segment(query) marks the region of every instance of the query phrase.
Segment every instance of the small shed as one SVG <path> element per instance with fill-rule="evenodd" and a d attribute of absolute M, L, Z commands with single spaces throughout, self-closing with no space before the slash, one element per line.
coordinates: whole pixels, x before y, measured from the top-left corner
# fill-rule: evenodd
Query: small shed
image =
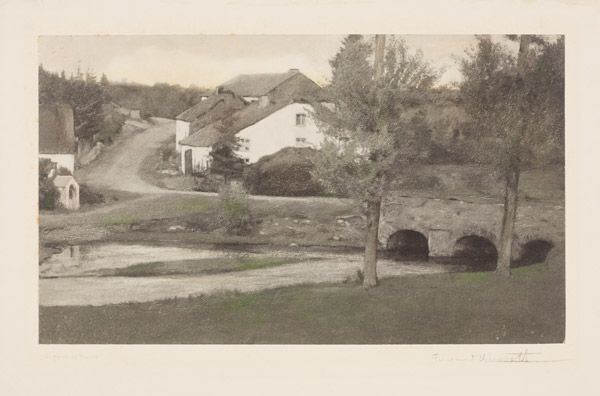
<path fill-rule="evenodd" d="M 60 197 L 59 201 L 63 207 L 69 210 L 75 210 L 79 209 L 79 186 L 75 179 L 71 176 L 56 176 L 52 183 L 56 186 L 60 193 Z"/>

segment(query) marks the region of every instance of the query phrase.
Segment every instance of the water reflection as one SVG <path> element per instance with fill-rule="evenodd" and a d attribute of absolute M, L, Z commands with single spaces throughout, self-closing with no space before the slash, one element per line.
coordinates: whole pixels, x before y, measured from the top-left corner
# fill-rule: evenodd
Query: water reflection
<path fill-rule="evenodd" d="M 213 250 L 163 246 L 130 245 L 114 244 L 101 244 L 99 245 L 76 245 L 66 247 L 59 253 L 53 255 L 43 262 L 39 269 L 40 277 L 72 276 L 83 275 L 104 269 L 117 269 L 143 263 L 176 261 L 192 259 L 201 259 L 225 257 L 236 257 L 249 254 L 244 252 L 229 252 Z"/>

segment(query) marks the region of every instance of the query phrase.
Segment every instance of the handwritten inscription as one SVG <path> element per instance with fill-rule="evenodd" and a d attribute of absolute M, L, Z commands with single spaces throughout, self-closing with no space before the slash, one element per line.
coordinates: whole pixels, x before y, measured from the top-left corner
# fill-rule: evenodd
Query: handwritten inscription
<path fill-rule="evenodd" d="M 541 353 L 533 353 L 526 349 L 523 351 L 513 352 L 509 352 L 502 354 L 481 353 L 464 355 L 457 355 L 434 353 L 432 356 L 433 360 L 441 362 L 492 362 L 515 363 L 539 362 L 544 360 L 539 359 Z"/>

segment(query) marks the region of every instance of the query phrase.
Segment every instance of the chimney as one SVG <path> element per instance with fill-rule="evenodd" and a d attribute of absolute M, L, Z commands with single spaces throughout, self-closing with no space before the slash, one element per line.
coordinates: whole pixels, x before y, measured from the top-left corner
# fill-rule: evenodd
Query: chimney
<path fill-rule="evenodd" d="M 289 68 L 289 73 L 299 73 L 299 69 L 295 68 L 291 68 L 290 70 Z"/>
<path fill-rule="evenodd" d="M 259 102 L 259 107 L 266 107 L 269 103 L 269 99 L 267 95 L 265 95 L 260 97 L 259 96 L 258 104 Z"/>

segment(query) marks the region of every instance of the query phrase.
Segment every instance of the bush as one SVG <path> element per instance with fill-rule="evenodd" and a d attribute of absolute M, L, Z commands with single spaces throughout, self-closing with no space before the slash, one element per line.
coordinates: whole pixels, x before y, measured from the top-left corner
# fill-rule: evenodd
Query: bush
<path fill-rule="evenodd" d="M 317 155 L 317 151 L 311 148 L 297 148 L 289 147 L 283 149 L 278 152 L 268 156 L 263 157 L 256 163 L 250 166 L 247 170 L 244 177 L 244 186 L 251 194 L 279 196 L 315 196 L 324 195 L 324 189 L 317 180 L 314 179 L 311 173 L 314 169 L 313 158 Z"/>
<path fill-rule="evenodd" d="M 101 204 L 105 202 L 105 198 L 103 194 L 92 190 L 90 187 L 84 184 L 79 184 L 79 199 L 81 204 L 88 204 L 90 205 Z"/>
<path fill-rule="evenodd" d="M 65 167 L 61 167 L 63 166 L 59 167 L 57 171 L 57 175 L 62 176 L 72 176 L 72 174 L 70 170 Z"/>
<path fill-rule="evenodd" d="M 103 107 L 102 122 L 100 126 L 100 130 L 94 137 L 95 140 L 104 144 L 111 144 L 116 137 L 121 131 L 125 121 L 126 117 L 118 112 L 117 110 L 113 109 L 108 106 Z"/>
<path fill-rule="evenodd" d="M 220 175 L 209 174 L 205 175 L 196 177 L 197 186 L 193 187 L 193 191 L 210 192 L 219 192 L 222 187 L 225 186 L 225 178 Z"/>
<path fill-rule="evenodd" d="M 60 197 L 60 193 L 53 183 L 56 173 L 56 164 L 48 159 L 39 159 L 39 210 L 52 210 L 57 209 L 60 205 L 59 201 Z"/>
<path fill-rule="evenodd" d="M 225 219 L 225 225 L 228 233 L 235 235 L 241 235 L 250 233 L 252 223 L 252 219 L 250 205 L 248 196 L 241 185 L 237 183 L 233 183 L 219 188 L 219 194 L 220 206 Z"/>

